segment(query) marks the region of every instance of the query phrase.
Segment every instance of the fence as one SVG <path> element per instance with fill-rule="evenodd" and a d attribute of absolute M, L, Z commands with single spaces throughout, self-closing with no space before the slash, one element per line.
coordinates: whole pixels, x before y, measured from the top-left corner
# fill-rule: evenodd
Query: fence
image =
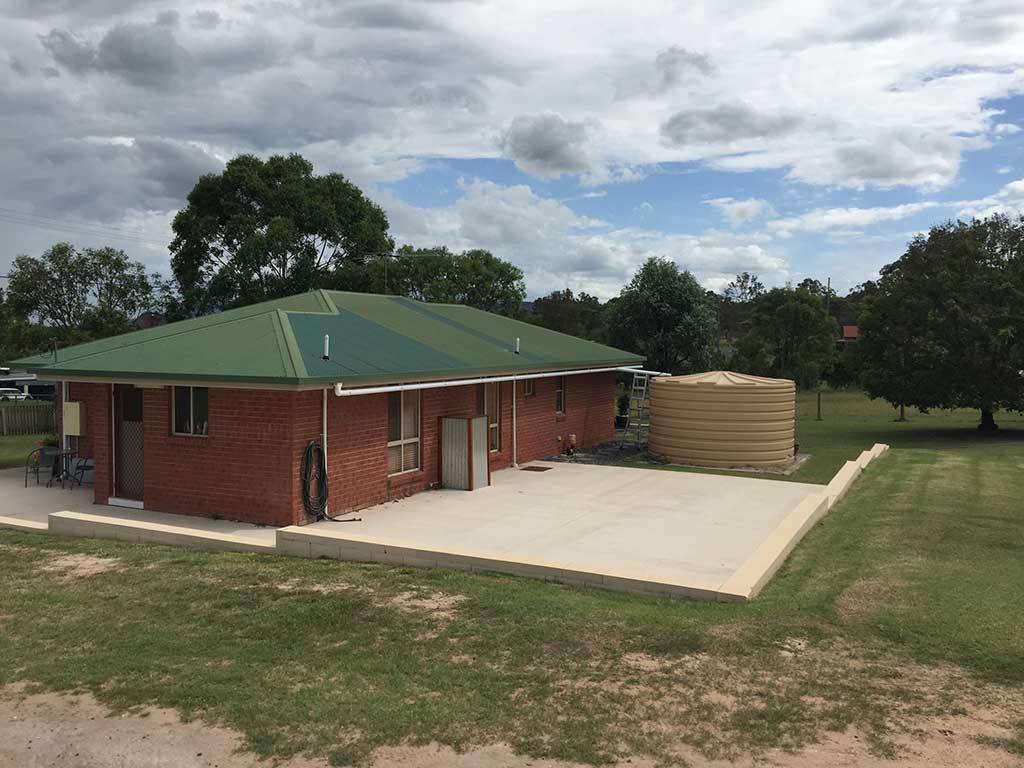
<path fill-rule="evenodd" d="M 4 436 L 54 433 L 56 429 L 56 410 L 55 403 L 50 402 L 26 403 L 20 402 L 16 404 L 0 403 L 0 435 Z"/>

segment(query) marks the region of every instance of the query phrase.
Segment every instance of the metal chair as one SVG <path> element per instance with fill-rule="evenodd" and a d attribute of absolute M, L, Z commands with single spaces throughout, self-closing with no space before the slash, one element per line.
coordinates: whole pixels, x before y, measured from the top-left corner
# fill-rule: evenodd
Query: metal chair
<path fill-rule="evenodd" d="M 51 473 L 51 481 L 56 468 L 56 464 L 60 451 L 57 447 L 51 446 L 43 446 L 32 451 L 26 459 L 25 472 L 25 486 L 27 489 L 28 478 L 31 472 L 35 477 L 37 486 L 39 484 L 40 470 L 49 469 Z"/>
<path fill-rule="evenodd" d="M 72 491 L 77 483 L 80 488 L 83 483 L 89 484 L 93 484 L 94 480 L 94 463 L 92 458 L 75 458 L 66 477 L 69 483 L 69 487 Z M 62 478 L 62 489 L 64 481 Z"/>

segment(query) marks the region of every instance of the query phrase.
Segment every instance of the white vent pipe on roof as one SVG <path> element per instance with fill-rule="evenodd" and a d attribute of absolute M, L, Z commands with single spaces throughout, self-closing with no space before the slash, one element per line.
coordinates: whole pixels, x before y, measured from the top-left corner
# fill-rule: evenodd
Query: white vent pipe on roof
<path fill-rule="evenodd" d="M 323 349 L 322 360 L 329 360 L 330 356 L 330 339 L 329 334 L 324 334 Z"/>

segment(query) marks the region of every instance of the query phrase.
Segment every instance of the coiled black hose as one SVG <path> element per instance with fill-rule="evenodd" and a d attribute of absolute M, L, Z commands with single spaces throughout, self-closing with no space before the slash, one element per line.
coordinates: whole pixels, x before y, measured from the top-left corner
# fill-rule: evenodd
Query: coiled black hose
<path fill-rule="evenodd" d="M 301 465 L 301 488 L 303 504 L 306 513 L 316 520 L 321 520 L 327 518 L 328 483 L 323 449 L 316 440 L 311 440 L 307 445 L 303 454 Z M 315 481 L 316 495 L 312 495 L 311 489 Z"/>
<path fill-rule="evenodd" d="M 335 522 L 359 522 L 363 518 L 353 518 L 341 519 L 332 517 L 327 514 L 328 490 L 328 483 L 324 452 L 320 444 L 315 440 L 311 440 L 305 448 L 302 459 L 300 472 L 301 476 L 301 487 L 304 510 L 317 521 L 324 520 Z M 312 496 L 312 489 L 315 481 L 316 495 Z"/>

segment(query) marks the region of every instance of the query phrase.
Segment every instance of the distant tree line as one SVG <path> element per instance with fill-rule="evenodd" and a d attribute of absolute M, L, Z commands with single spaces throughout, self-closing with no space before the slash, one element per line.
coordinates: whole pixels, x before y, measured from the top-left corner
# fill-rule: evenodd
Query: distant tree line
<path fill-rule="evenodd" d="M 755 274 L 741 273 L 719 293 L 704 290 L 693 276 L 668 259 L 649 258 L 617 296 L 607 301 L 565 288 L 522 305 L 526 294 L 522 270 L 482 249 L 456 253 L 443 246 L 394 248 L 385 212 L 339 172 L 316 176 L 310 162 L 295 154 L 262 159 L 246 154 L 229 161 L 222 172 L 200 177 L 172 224 L 171 279 L 146 273 L 145 267 L 114 248 L 80 249 L 60 242 L 37 257 L 22 255 L 14 259 L 6 292 L 0 291 L 0 360 L 129 331 L 144 311 L 175 320 L 321 288 L 395 294 L 428 301 L 466 304 L 642 354 L 648 367 L 676 374 L 722 368 L 795 380 L 800 387 L 857 385 L 900 408 L 977 408 L 983 429 L 994 429 L 996 410 L 1024 410 L 1024 219 L 995 215 L 983 220 L 944 223 L 915 238 L 901 257 L 881 270 L 880 280 L 864 282 L 842 296 L 813 278 L 769 290 Z M 854 344 L 838 344 L 841 325 L 859 325 L 861 338 Z"/>

